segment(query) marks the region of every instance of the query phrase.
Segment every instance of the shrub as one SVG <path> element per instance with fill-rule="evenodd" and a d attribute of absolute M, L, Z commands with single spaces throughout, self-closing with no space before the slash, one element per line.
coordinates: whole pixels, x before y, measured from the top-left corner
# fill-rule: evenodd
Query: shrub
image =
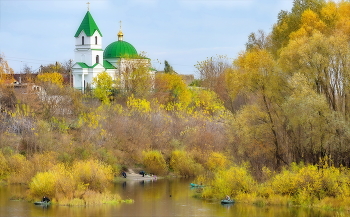
<path fill-rule="evenodd" d="M 37 173 L 32 180 L 29 185 L 31 196 L 35 198 L 35 197 L 39 197 L 40 198 L 45 195 L 49 197 L 53 197 L 55 195 L 56 187 L 56 180 L 55 176 L 53 172 L 39 172 L 41 173 Z"/>
<path fill-rule="evenodd" d="M 56 198 L 58 193 L 61 196 L 57 199 L 64 197 L 65 198 L 72 199 L 74 196 L 75 191 L 78 185 L 73 173 L 71 171 L 65 164 L 61 163 L 56 165 L 52 168 L 52 173 L 53 171 L 56 180 L 55 182 L 56 194 Z"/>
<path fill-rule="evenodd" d="M 33 163 L 27 160 L 26 157 L 20 154 L 15 154 L 8 158 L 9 171 L 10 169 L 11 174 L 8 179 L 9 184 L 10 183 L 27 184 L 32 178 L 35 174 L 34 167 Z"/>
<path fill-rule="evenodd" d="M 165 174 L 167 171 L 167 166 L 163 156 L 161 152 L 156 150 L 153 150 L 149 151 L 144 151 L 142 152 L 143 158 L 143 163 L 146 168 L 146 170 L 153 174 Z"/>
<path fill-rule="evenodd" d="M 0 178 L 5 175 L 9 172 L 9 167 L 8 162 L 4 155 L 3 154 L 1 150 L 0 153 Z"/>
<path fill-rule="evenodd" d="M 244 194 L 251 193 L 256 190 L 256 182 L 251 175 L 250 175 L 246 166 L 233 166 L 226 170 L 220 170 L 216 173 L 214 178 L 209 185 L 212 187 L 208 188 L 204 188 L 202 195 L 205 198 L 215 198 L 217 199 L 222 198 L 226 195 L 232 196 L 236 196 L 240 194 Z"/>
<path fill-rule="evenodd" d="M 189 154 L 182 150 L 176 150 L 172 152 L 170 160 L 170 166 L 173 171 L 177 174 L 183 176 L 195 176 L 201 174 L 204 170 L 203 166 L 198 163 L 197 164 Z"/>
<path fill-rule="evenodd" d="M 109 165 L 104 164 L 99 161 L 95 160 L 89 160 L 87 161 L 79 161 L 74 163 L 72 170 L 73 173 L 76 178 L 77 182 L 80 182 L 89 185 L 89 189 L 95 191 L 102 192 L 113 179 L 113 171 L 111 166 Z"/>
<path fill-rule="evenodd" d="M 214 172 L 220 170 L 220 169 L 224 169 L 228 167 L 230 162 L 229 161 L 225 155 L 221 153 L 217 152 L 212 152 L 209 157 L 207 161 L 206 166 L 207 166 L 209 170 Z"/>
<path fill-rule="evenodd" d="M 46 153 L 37 154 L 39 153 L 34 154 L 32 158 L 29 159 L 33 164 L 35 171 L 36 172 L 42 172 L 50 170 L 57 162 L 57 160 L 58 156 L 56 152 L 44 152 Z"/>
<path fill-rule="evenodd" d="M 320 200 L 326 197 L 338 197 L 336 196 L 344 197 L 348 196 L 350 191 L 349 187 L 347 183 L 349 183 L 349 177 L 347 171 L 341 172 L 339 168 L 331 167 L 320 168 L 320 167 L 313 165 L 304 166 L 298 167 L 293 165 L 288 169 L 284 169 L 281 173 L 274 176 L 269 183 L 275 194 L 279 194 L 292 196 L 294 204 L 300 205 L 307 206 L 314 204 L 316 200 Z"/>

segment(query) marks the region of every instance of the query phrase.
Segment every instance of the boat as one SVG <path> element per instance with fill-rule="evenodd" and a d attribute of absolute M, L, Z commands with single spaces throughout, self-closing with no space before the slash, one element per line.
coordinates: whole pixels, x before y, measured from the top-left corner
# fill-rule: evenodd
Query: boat
<path fill-rule="evenodd" d="M 231 200 L 224 199 L 226 200 L 221 200 L 221 204 L 231 204 L 235 203 L 235 201 L 230 199 Z"/>
<path fill-rule="evenodd" d="M 193 187 L 204 187 L 204 185 L 194 184 L 195 183 L 190 183 L 190 186 Z"/>
<path fill-rule="evenodd" d="M 36 205 L 45 206 L 47 206 L 51 204 L 52 203 L 48 202 L 44 201 L 46 202 L 43 201 L 38 201 L 33 203 Z"/>

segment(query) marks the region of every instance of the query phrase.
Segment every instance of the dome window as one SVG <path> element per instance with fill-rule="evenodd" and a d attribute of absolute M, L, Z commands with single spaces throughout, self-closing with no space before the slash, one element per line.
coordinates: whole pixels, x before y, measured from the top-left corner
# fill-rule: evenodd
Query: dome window
<path fill-rule="evenodd" d="M 84 36 L 82 36 L 82 45 L 84 45 Z"/>
<path fill-rule="evenodd" d="M 95 38 L 95 45 L 97 45 L 97 40 L 98 40 L 96 35 Z"/>
<path fill-rule="evenodd" d="M 96 63 L 99 63 L 99 55 L 96 55 Z"/>

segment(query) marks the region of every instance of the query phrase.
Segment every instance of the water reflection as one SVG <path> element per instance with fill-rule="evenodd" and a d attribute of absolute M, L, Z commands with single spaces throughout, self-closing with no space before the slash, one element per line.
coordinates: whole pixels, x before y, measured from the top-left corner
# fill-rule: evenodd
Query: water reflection
<path fill-rule="evenodd" d="M 107 204 L 98 206 L 80 207 L 76 207 L 60 206 L 52 204 L 48 207 L 36 206 L 34 204 L 22 201 L 14 201 L 8 200 L 15 194 L 24 194 L 27 189 L 25 186 L 4 186 L 0 187 L 0 216 L 14 217 L 15 216 L 26 217 L 39 216 L 37 217 L 45 216 L 49 217 L 54 216 L 80 217 L 85 216 L 133 216 L 137 217 L 148 216 L 160 217 L 167 216 L 226 216 L 249 217 L 296 217 L 317 217 L 346 216 L 347 213 L 339 212 L 332 212 L 314 209 L 292 208 L 281 206 L 277 206 L 259 207 L 237 203 L 233 204 L 221 204 L 220 201 L 214 202 L 208 202 L 196 199 L 192 196 L 196 193 L 196 189 L 192 189 L 188 186 L 191 180 L 181 179 L 166 180 L 160 179 L 151 181 L 123 181 L 112 186 L 110 190 L 114 193 L 120 194 L 123 199 L 132 199 L 136 202 L 132 204 L 115 204 L 111 205 Z"/>

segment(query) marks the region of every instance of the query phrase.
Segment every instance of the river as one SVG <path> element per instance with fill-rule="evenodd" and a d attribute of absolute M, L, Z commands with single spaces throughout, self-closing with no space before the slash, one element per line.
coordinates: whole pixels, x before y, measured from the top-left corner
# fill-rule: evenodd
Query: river
<path fill-rule="evenodd" d="M 117 204 L 112 205 L 108 204 L 95 206 L 81 207 L 73 207 L 54 205 L 45 208 L 23 201 L 14 201 L 9 199 L 14 196 L 23 195 L 26 190 L 26 186 L 0 186 L 0 217 L 93 217 L 114 216 L 147 217 L 204 216 L 203 217 L 225 216 L 246 217 L 319 217 L 346 216 L 346 214 L 341 212 L 323 211 L 325 210 L 279 206 L 270 206 L 260 207 L 238 203 L 231 205 L 222 205 L 218 202 L 207 202 L 193 197 L 197 189 L 189 188 L 190 179 L 159 179 L 154 181 L 129 181 L 117 183 L 111 188 L 111 192 L 118 193 L 124 199 L 133 199 L 135 203 L 129 204 Z"/>

